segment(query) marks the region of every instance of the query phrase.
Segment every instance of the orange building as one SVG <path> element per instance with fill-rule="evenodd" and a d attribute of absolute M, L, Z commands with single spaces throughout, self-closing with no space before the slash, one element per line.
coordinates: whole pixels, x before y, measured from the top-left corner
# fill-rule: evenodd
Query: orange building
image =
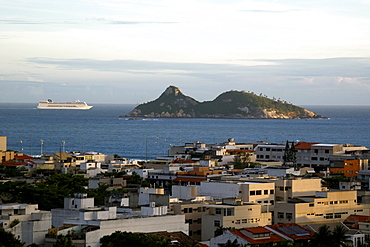
<path fill-rule="evenodd" d="M 367 163 L 368 160 L 355 159 L 357 160 L 344 160 L 334 161 L 329 169 L 330 174 L 333 175 L 342 175 L 349 178 L 352 177 L 357 177 L 358 170 L 362 170 L 364 163 L 368 164 Z"/>

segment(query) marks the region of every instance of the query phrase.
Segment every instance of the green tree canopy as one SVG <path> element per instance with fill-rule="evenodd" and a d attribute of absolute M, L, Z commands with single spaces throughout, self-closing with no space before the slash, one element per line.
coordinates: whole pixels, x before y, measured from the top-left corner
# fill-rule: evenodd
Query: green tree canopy
<path fill-rule="evenodd" d="M 25 244 L 18 239 L 11 233 L 4 230 L 5 229 L 0 228 L 0 247 L 23 247 L 24 245 Z"/>
<path fill-rule="evenodd" d="M 117 231 L 109 236 L 105 236 L 100 239 L 101 247 L 119 247 L 124 246 L 147 247 L 166 247 L 171 246 L 171 242 L 170 240 L 155 236 L 151 235 L 147 235 L 143 233 L 139 233 L 123 232 Z"/>

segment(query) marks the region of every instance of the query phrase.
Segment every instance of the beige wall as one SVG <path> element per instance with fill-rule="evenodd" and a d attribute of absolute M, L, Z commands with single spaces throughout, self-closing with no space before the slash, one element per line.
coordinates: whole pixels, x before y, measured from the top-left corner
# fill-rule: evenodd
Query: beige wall
<path fill-rule="evenodd" d="M 249 204 L 247 205 L 232 206 L 230 205 L 210 205 L 206 207 L 210 209 L 206 211 L 209 213 L 202 216 L 202 240 L 204 241 L 214 237 L 214 233 L 219 226 L 226 228 L 230 227 L 233 228 L 241 228 L 261 226 L 272 224 L 272 213 L 262 213 L 262 206 L 259 204 Z M 233 211 L 233 215 L 225 216 L 225 210 L 232 209 Z M 221 210 L 220 215 L 215 209 Z"/>
<path fill-rule="evenodd" d="M 274 211 L 274 224 L 279 223 L 290 223 L 294 222 L 298 224 L 321 223 L 339 222 L 342 221 L 350 215 L 353 214 L 369 215 L 369 204 L 357 204 L 357 191 L 333 191 L 331 192 L 318 192 L 316 197 L 306 202 L 298 202 L 294 203 L 290 202 L 276 203 Z"/>
<path fill-rule="evenodd" d="M 294 197 L 305 196 L 314 196 L 316 192 L 317 191 L 321 191 L 321 179 L 317 178 L 319 179 L 280 179 L 275 181 L 276 189 L 275 193 L 276 197 L 276 202 L 281 201 L 285 202 L 289 199 Z"/>
<path fill-rule="evenodd" d="M 6 151 L 7 149 L 7 137 L 5 136 L 0 136 L 0 151 Z"/>
<path fill-rule="evenodd" d="M 196 240 L 201 240 L 202 220 L 202 215 L 207 213 L 206 212 L 205 203 L 186 203 L 182 204 L 173 204 L 172 209 L 173 207 L 173 212 L 176 214 L 181 214 L 185 215 L 185 223 L 189 223 L 189 236 Z"/>

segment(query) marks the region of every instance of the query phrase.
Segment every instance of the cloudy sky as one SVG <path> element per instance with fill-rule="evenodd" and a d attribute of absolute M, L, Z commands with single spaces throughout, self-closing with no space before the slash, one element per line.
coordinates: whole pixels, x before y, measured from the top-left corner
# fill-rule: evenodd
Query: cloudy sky
<path fill-rule="evenodd" d="M 157 98 L 170 84 L 179 87 L 183 93 L 201 101 L 212 100 L 220 93 L 231 90 L 243 90 L 278 98 L 299 105 L 370 105 L 370 0 L 317 0 L 306 1 L 284 0 L 123 0 L 11 0 L 0 0 L 0 102 L 34 103 L 49 98 L 58 101 L 82 100 L 90 103 L 122 103 L 133 104 L 146 102 Z"/>

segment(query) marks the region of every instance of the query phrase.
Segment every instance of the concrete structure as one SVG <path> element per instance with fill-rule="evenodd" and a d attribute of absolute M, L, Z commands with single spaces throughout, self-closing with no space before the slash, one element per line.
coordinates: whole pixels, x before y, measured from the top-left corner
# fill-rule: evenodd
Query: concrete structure
<path fill-rule="evenodd" d="M 277 202 L 286 202 L 290 199 L 295 197 L 308 196 L 315 196 L 317 191 L 322 191 L 321 182 L 323 181 L 319 178 L 306 179 L 298 178 L 286 179 L 282 178 L 284 179 L 268 180 L 275 183 L 275 197 Z"/>
<path fill-rule="evenodd" d="M 330 175 L 335 176 L 339 176 L 341 175 L 349 178 L 356 177 L 357 177 L 358 172 L 361 170 L 368 170 L 368 159 L 355 159 L 351 160 L 334 160 L 330 162 L 330 167 L 329 169 Z"/>
<path fill-rule="evenodd" d="M 0 136 L 0 151 L 7 151 L 7 137 L 5 136 Z"/>
<path fill-rule="evenodd" d="M 177 203 L 172 205 L 173 212 L 176 214 L 180 214 L 185 215 L 185 223 L 189 224 L 189 236 L 196 240 L 200 241 L 201 240 L 202 232 L 202 217 L 206 212 L 206 208 L 205 206 L 209 204 L 205 202 L 201 203 L 202 202 L 196 202 L 192 203 L 190 202 L 186 202 L 184 203 Z"/>
<path fill-rule="evenodd" d="M 341 221 L 351 214 L 369 214 L 369 204 L 357 204 L 357 191 L 318 191 L 314 197 L 297 197 L 293 198 L 287 202 L 276 203 L 274 210 L 274 223 L 290 223 L 294 222 L 300 224 L 305 224 L 320 223 L 324 224 L 330 222 L 337 222 Z"/>
<path fill-rule="evenodd" d="M 213 237 L 216 230 L 221 227 L 228 228 L 228 227 L 235 228 L 242 228 L 249 227 L 264 226 L 272 223 L 272 214 L 269 212 L 262 212 L 262 205 L 254 203 L 244 203 L 240 200 L 231 199 L 231 203 L 217 204 L 204 206 L 206 207 L 206 214 L 202 215 L 202 231 L 201 229 L 202 240 L 208 240 Z"/>
<path fill-rule="evenodd" d="M 264 182 L 255 181 L 251 182 L 240 182 L 236 183 L 214 182 L 201 182 L 201 186 L 199 188 L 199 195 L 204 196 L 211 196 L 216 199 L 231 198 L 240 198 L 244 202 L 258 203 L 264 206 L 264 212 L 269 211 L 275 202 L 275 184 L 271 182 Z"/>
<path fill-rule="evenodd" d="M 210 239 L 209 247 L 217 247 L 221 246 L 229 241 L 234 243 L 235 239 L 239 245 L 244 246 L 259 245 L 271 243 L 277 243 L 285 240 L 285 239 L 273 233 L 272 231 L 261 226 L 262 227 L 256 227 L 237 229 L 230 230 L 226 230 L 223 234 L 216 237 Z"/>
<path fill-rule="evenodd" d="M 34 243 L 41 245 L 44 244 L 45 236 L 51 226 L 51 212 L 38 210 L 38 204 L 28 204 L 8 203 L 6 204 L 0 204 L 0 227 L 6 231 L 10 232 L 27 245 Z"/>
<path fill-rule="evenodd" d="M 101 237 L 111 234 L 116 231 L 139 232 L 152 232 L 163 231 L 174 232 L 181 231 L 188 235 L 188 224 L 185 224 L 185 215 L 171 215 L 167 214 L 167 206 L 156 207 L 153 203 L 147 207 L 143 207 L 140 213 L 127 210 L 128 213 L 118 214 L 116 207 L 101 208 L 93 207 L 94 203 L 94 198 L 86 198 L 86 194 L 76 194 L 74 198 L 66 198 L 64 202 L 64 209 L 53 209 L 53 226 L 58 227 L 65 227 L 63 228 L 56 228 L 51 231 L 49 237 L 47 246 L 51 246 L 58 234 L 66 234 L 73 231 L 82 233 L 83 238 L 79 240 L 83 246 L 97 247 L 100 246 L 99 242 Z M 74 228 L 64 226 L 74 224 Z"/>
<path fill-rule="evenodd" d="M 285 144 L 269 144 L 263 143 L 265 144 L 258 144 L 255 150 L 256 160 L 259 161 L 283 161 L 283 158 L 285 150 Z"/>

